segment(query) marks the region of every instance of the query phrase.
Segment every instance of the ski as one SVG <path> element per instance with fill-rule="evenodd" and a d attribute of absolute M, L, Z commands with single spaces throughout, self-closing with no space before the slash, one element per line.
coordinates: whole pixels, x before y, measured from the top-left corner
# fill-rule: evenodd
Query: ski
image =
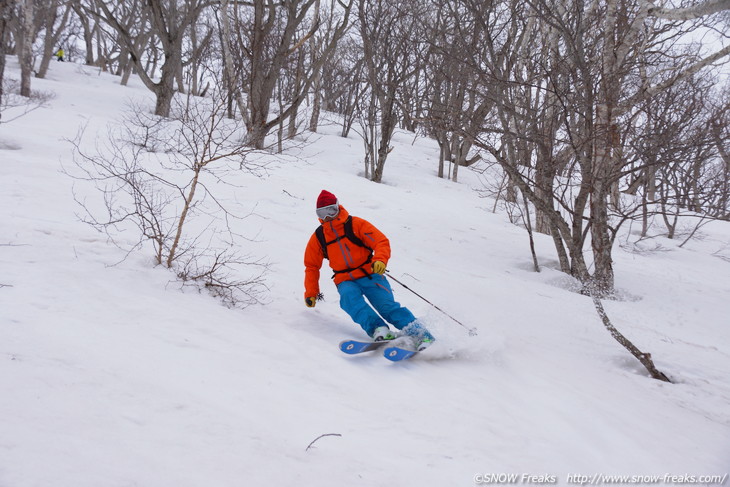
<path fill-rule="evenodd" d="M 340 350 L 344 353 L 351 355 L 377 350 L 387 345 L 383 352 L 383 356 L 390 361 L 396 362 L 408 359 L 420 352 L 411 348 L 405 348 L 402 344 L 407 346 L 411 344 L 410 340 L 403 341 L 402 337 L 393 340 L 371 341 L 349 340 L 345 340 L 340 343 Z"/>
<path fill-rule="evenodd" d="M 340 344 L 340 350 L 345 353 L 352 355 L 366 352 L 376 350 L 387 344 L 389 340 L 377 341 L 344 340 Z"/>
<path fill-rule="evenodd" d="M 391 346 L 386 348 L 383 352 L 385 358 L 391 361 L 396 362 L 408 359 L 412 357 L 418 353 L 418 351 L 403 348 L 396 346 Z"/>

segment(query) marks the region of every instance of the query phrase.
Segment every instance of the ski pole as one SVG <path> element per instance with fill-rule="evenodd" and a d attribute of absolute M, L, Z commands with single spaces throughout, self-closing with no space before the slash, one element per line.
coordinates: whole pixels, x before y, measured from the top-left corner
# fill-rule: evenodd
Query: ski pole
<path fill-rule="evenodd" d="M 458 320 L 418 293 L 397 279 L 391 274 L 389 270 L 385 270 L 390 278 L 417 296 L 448 317 L 466 329 L 467 329 L 470 336 L 476 336 L 477 334 L 476 329 L 468 327 Z"/>

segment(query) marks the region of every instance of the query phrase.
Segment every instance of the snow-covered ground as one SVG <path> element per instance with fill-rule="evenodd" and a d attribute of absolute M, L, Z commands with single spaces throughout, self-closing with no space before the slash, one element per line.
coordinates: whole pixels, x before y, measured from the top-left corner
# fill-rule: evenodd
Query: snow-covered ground
<path fill-rule="evenodd" d="M 676 382 L 670 385 L 648 378 L 643 368 L 605 331 L 589 299 L 570 291 L 570 279 L 557 271 L 551 239 L 537 236 L 537 250 L 544 272 L 533 273 L 526 234 L 476 193 L 478 176 L 463 169 L 458 185 L 436 178 L 436 143 L 399 132 L 380 186 L 361 178 L 362 143 L 354 136 L 343 140 L 336 126 L 326 126 L 283 158 L 271 157 L 267 177 L 238 173 L 228 203 L 247 218 L 233 223 L 248 252 L 270 261 L 268 304 L 239 309 L 224 308 L 216 298 L 180 286 L 168 270 L 153 266 L 150 248 L 127 254 L 79 219 L 74 195 L 91 203 L 99 198 L 94 188 L 63 173 L 72 160 L 70 142 L 83 124 L 92 135 L 120 117 L 128 98 L 153 100 L 139 82 L 121 88 L 118 78 L 78 65 L 54 63 L 46 80 L 33 79 L 33 88 L 56 94 L 48 105 L 0 128 L 0 354 L 0 487 L 106 487 L 139 486 L 470 486 L 516 474 L 521 485 L 545 480 L 562 485 L 598 475 L 658 476 L 657 483 L 677 483 L 666 476 L 726 476 L 730 471 L 730 262 L 712 254 L 728 255 L 730 224 L 716 222 L 702 228 L 700 237 L 679 248 L 680 240 L 654 239 L 664 250 L 637 254 L 616 248 L 616 282 L 623 299 L 604 303 L 614 323 Z M 426 321 L 438 342 L 411 361 L 393 364 L 376 353 L 347 357 L 336 348 L 340 340 L 365 336 L 338 307 L 337 293 L 325 269 L 321 282 L 326 300 L 312 310 L 303 305 L 303 250 L 316 224 L 314 201 L 322 188 L 335 193 L 350 212 L 371 221 L 390 237 L 393 253 L 389 268 L 393 275 L 480 333 L 475 337 L 394 282 L 397 299 Z M 11 63 L 6 76 L 17 77 L 17 66 Z"/>

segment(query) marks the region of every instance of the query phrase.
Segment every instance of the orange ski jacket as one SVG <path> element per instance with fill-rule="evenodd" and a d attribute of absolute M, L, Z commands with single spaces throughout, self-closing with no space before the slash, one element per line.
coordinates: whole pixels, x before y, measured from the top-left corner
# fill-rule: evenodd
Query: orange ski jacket
<path fill-rule="evenodd" d="M 340 205 L 339 215 L 331 221 L 325 222 L 320 219 L 327 245 L 327 252 L 330 266 L 335 273 L 333 278 L 336 285 L 344 281 L 362 278 L 372 273 L 370 266 L 373 261 L 381 261 L 387 265 L 391 253 L 389 241 L 386 236 L 368 221 L 358 217 L 352 217 L 352 231 L 369 249 L 356 244 L 346 237 L 344 223 L 350 215 L 344 207 Z M 305 270 L 305 298 L 317 296 L 320 292 L 319 283 L 320 271 L 325 256 L 315 231 L 310 238 L 306 247 L 304 258 Z M 370 248 L 374 252 L 370 259 Z"/>

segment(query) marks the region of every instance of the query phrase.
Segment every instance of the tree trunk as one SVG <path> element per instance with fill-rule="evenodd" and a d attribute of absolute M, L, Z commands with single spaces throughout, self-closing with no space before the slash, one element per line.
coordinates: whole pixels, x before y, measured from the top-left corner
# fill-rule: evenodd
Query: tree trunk
<path fill-rule="evenodd" d="M 193 202 L 199 178 L 201 167 L 196 166 L 194 170 L 194 175 L 190 184 L 190 188 L 185 198 L 185 202 L 177 223 L 176 235 L 174 239 L 168 256 L 166 260 L 166 267 L 171 268 L 174 261 L 177 256 L 177 248 L 181 240 L 183 227 L 186 221 L 187 216 Z"/>
<path fill-rule="evenodd" d="M 130 62 L 131 63 L 126 63 L 124 67 L 122 68 L 121 75 L 120 85 L 123 86 L 127 86 L 130 78 L 133 71 L 134 64 Z"/>
<path fill-rule="evenodd" d="M 57 41 L 57 33 L 55 36 L 53 30 L 57 16 L 58 4 L 58 0 L 50 0 L 50 4 L 47 11 L 47 17 L 45 20 L 45 32 L 42 55 L 38 71 L 35 76 L 38 78 L 45 78 L 52 58 L 54 53 L 54 47 Z M 58 30 L 62 30 L 65 22 L 63 20 Z"/>
<path fill-rule="evenodd" d="M 730 218 L 730 210 L 729 206 L 730 198 L 730 153 L 723 141 L 722 135 L 722 124 L 717 122 L 713 122 L 712 127 L 713 141 L 722 160 L 721 182 L 719 185 L 720 195 L 718 205 L 718 210 L 717 217 L 726 219 Z"/>
<path fill-rule="evenodd" d="M 610 234 L 608 211 L 608 197 L 606 189 L 602 183 L 595 183 L 598 187 L 592 193 L 590 209 L 591 221 L 591 241 L 594 260 L 594 271 L 593 280 L 596 291 L 601 296 L 606 296 L 613 292 L 614 286 L 614 276 L 612 254 L 612 241 Z"/>
<path fill-rule="evenodd" d="M 439 178 L 444 178 L 445 158 L 445 145 L 441 138 L 437 136 L 436 139 L 439 145 L 440 150 L 439 155 L 438 172 L 437 174 Z"/>
<path fill-rule="evenodd" d="M 536 196 L 546 202 L 550 207 L 554 207 L 553 183 L 555 174 L 551 174 L 546 170 L 549 162 L 537 162 L 536 172 L 535 191 Z M 535 230 L 539 233 L 551 235 L 552 231 L 549 218 L 543 211 L 536 209 L 535 214 Z"/>
<path fill-rule="evenodd" d="M 599 298 L 595 294 L 591 293 L 591 297 L 595 308 L 604 325 L 613 337 L 617 341 L 633 355 L 648 371 L 652 378 L 666 382 L 671 383 L 671 380 L 663 373 L 657 369 L 649 353 L 644 353 L 627 338 L 614 327 L 606 313 Z"/>
<path fill-rule="evenodd" d="M 292 26 L 288 24 L 282 36 L 280 48 L 271 63 L 267 66 L 265 51 L 267 47 L 267 36 L 273 27 L 276 15 L 276 7 L 272 4 L 266 5 L 261 1 L 254 1 L 253 37 L 250 48 L 250 80 L 247 106 L 249 115 L 247 126 L 247 144 L 256 149 L 263 149 L 265 144 L 265 138 L 268 132 L 267 124 L 270 105 L 279 71 L 283 64 L 294 33 Z M 278 124 L 281 120 L 277 120 L 272 126 Z M 281 46 L 286 46 L 283 52 Z M 287 20 L 292 21 L 291 16 Z"/>
<path fill-rule="evenodd" d="M 161 72 L 160 81 L 156 83 L 153 91 L 156 96 L 155 115 L 166 117 L 170 116 L 172 100 L 175 93 L 175 82 L 177 75 L 181 68 L 182 60 L 181 46 L 176 44 L 181 43 L 182 39 L 178 37 L 174 44 L 167 45 L 163 53 L 163 63 L 161 67 Z"/>
<path fill-rule="evenodd" d="M 57 18 L 58 0 L 53 0 L 50 10 L 49 17 L 46 21 L 46 29 L 44 43 L 44 48 L 39 70 L 35 77 L 40 78 L 45 78 L 47 72 L 53 55 L 57 48 L 64 47 L 57 44 L 61 33 L 65 30 L 71 11 L 71 5 L 67 3 L 64 8 L 64 12 L 57 28 L 55 28 L 55 23 Z"/>
<path fill-rule="evenodd" d="M 221 5 L 221 24 L 222 28 L 221 37 L 221 42 L 223 54 L 223 58 L 225 73 L 226 87 L 228 91 L 231 102 L 235 100 L 238 109 L 244 119 L 245 125 L 250 125 L 246 108 L 241 95 L 241 90 L 235 86 L 235 74 L 232 56 L 230 46 L 230 23 L 228 15 L 228 0 L 222 0 Z M 232 119 L 232 110 L 229 110 Z"/>
<path fill-rule="evenodd" d="M 33 54 L 32 49 L 33 41 L 34 19 L 34 0 L 23 0 L 22 17 L 22 35 L 19 59 L 21 67 L 21 80 L 20 95 L 26 97 L 31 97 L 31 78 L 33 67 Z"/>
<path fill-rule="evenodd" d="M 102 49 L 103 42 L 102 39 L 102 29 L 96 26 L 94 30 L 95 35 L 97 39 L 96 45 L 97 47 L 97 64 L 103 72 L 107 72 L 111 69 L 108 64 L 108 57 Z M 87 57 L 88 60 L 88 54 Z"/>
<path fill-rule="evenodd" d="M 318 129 L 319 120 L 321 111 L 322 95 L 321 93 L 322 89 L 322 77 L 320 72 L 316 77 L 314 82 L 313 89 L 313 95 L 312 112 L 309 125 L 309 130 L 314 133 L 316 133 Z"/>
<path fill-rule="evenodd" d="M 83 30 L 83 35 L 85 47 L 85 64 L 90 66 L 94 64 L 94 55 L 93 51 L 94 47 L 93 39 L 94 35 L 94 31 L 96 28 L 96 23 L 93 30 L 91 27 L 90 17 L 84 12 L 81 9 L 75 2 L 72 2 L 71 6 L 76 14 L 77 18 L 81 22 Z"/>
<path fill-rule="evenodd" d="M 297 60 L 294 84 L 294 93 L 300 93 L 302 88 L 303 80 L 302 80 L 304 69 L 304 64 L 305 58 L 304 54 L 300 51 L 297 57 Z M 297 119 L 298 117 L 298 107 L 291 111 L 291 113 L 289 117 L 288 132 L 287 136 L 290 140 L 296 136 L 298 129 Z M 283 113 L 285 110 L 284 104 L 282 99 L 279 114 Z"/>
<path fill-rule="evenodd" d="M 394 94 L 388 97 L 382 96 L 380 102 L 381 106 L 380 129 L 380 141 L 377 152 L 377 160 L 375 169 L 372 175 L 372 181 L 378 183 L 382 182 L 382 178 L 386 161 L 389 154 L 393 148 L 390 144 L 397 122 L 394 112 L 393 105 L 395 101 Z"/>
<path fill-rule="evenodd" d="M 571 264 L 560 234 L 559 228 L 551 221 L 549 222 L 550 230 L 550 235 L 552 236 L 554 245 L 558 256 L 561 271 L 567 274 L 571 274 Z M 541 211 L 541 214 L 547 217 L 547 213 Z"/>
<path fill-rule="evenodd" d="M 322 106 L 322 83 L 323 73 L 321 68 L 320 70 L 313 74 L 312 89 L 312 111 L 309 123 L 309 131 L 316 133 L 318 129 L 319 122 Z M 321 45 L 322 41 L 313 37 L 310 43 L 310 49 L 312 60 L 321 55 Z"/>
<path fill-rule="evenodd" d="M 537 258 L 534 240 L 533 229 L 531 221 L 530 210 L 530 206 L 527 197 L 523 194 L 523 200 L 525 219 L 525 223 L 527 231 L 528 231 L 530 248 L 533 261 L 533 268 L 535 272 L 540 272 L 540 268 L 538 258 Z"/>
<path fill-rule="evenodd" d="M 612 183 L 613 151 L 612 137 L 610 133 L 613 93 L 614 87 L 609 85 L 604 95 L 608 97 L 606 103 L 601 103 L 596 107 L 595 144 L 593 163 L 593 172 L 591 176 L 590 210 L 591 240 L 594 259 L 594 269 L 593 284 L 595 291 L 602 297 L 613 292 L 614 282 L 614 275 L 612 263 L 612 240 L 610 234 L 610 225 L 608 212 L 610 187 Z"/>
<path fill-rule="evenodd" d="M 159 82 L 159 88 L 155 91 L 156 99 L 154 114 L 159 116 L 166 117 L 170 116 L 172 101 L 174 94 L 173 81 L 174 83 L 174 76 L 170 79 L 166 80 L 168 83 Z M 163 80 L 165 79 L 163 74 Z"/>
<path fill-rule="evenodd" d="M 458 182 L 458 171 L 459 167 L 466 158 L 463 152 L 463 139 L 455 134 L 452 137 L 452 155 L 453 169 L 451 179 L 454 182 Z"/>
<path fill-rule="evenodd" d="M 6 61 L 5 44 L 5 34 L 9 17 L 13 7 L 14 1 L 12 0 L 0 0 L 0 106 L 5 95 L 3 87 L 4 85 L 4 74 Z M 0 122 L 2 119 L 2 111 L 0 111 Z"/>

